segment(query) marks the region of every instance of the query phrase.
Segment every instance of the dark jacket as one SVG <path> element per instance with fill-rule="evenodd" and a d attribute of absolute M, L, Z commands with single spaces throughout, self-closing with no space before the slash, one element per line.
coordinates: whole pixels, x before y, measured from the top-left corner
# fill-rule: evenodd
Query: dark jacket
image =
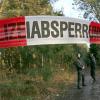
<path fill-rule="evenodd" d="M 90 66 L 93 68 L 95 68 L 96 64 L 96 61 L 94 56 L 90 56 Z"/>
<path fill-rule="evenodd" d="M 84 65 L 83 64 L 80 58 L 77 58 L 77 59 L 75 64 L 78 71 L 81 71 L 82 70 Z"/>

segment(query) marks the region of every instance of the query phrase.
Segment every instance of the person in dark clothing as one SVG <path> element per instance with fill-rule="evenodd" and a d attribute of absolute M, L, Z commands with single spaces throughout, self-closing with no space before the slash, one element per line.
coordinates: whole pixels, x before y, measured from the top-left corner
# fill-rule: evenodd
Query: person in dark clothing
<path fill-rule="evenodd" d="M 90 72 L 91 76 L 93 80 L 94 83 L 96 81 L 95 74 L 96 62 L 95 58 L 93 54 L 90 54 L 90 69 L 91 67 Z"/>
<path fill-rule="evenodd" d="M 77 72 L 77 88 L 80 89 L 81 89 L 81 80 L 82 82 L 82 86 L 86 86 L 85 83 L 84 70 L 84 66 L 82 62 L 80 56 L 80 52 L 77 56 L 76 64 Z"/>

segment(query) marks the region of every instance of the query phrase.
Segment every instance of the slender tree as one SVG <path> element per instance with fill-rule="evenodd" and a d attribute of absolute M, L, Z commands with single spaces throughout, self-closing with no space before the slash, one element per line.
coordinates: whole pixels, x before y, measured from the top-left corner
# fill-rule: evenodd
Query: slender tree
<path fill-rule="evenodd" d="M 82 10 L 83 12 L 84 10 L 84 15 L 83 16 L 84 18 L 98 22 L 100 22 L 100 0 L 73 0 L 75 1 L 75 5 L 78 5 L 78 9 Z M 94 53 L 94 54 L 97 59 L 98 64 L 100 65 L 99 61 L 100 63 L 100 55 L 99 57 L 100 53 L 99 50 L 100 52 L 100 45 L 99 44 L 95 45 L 97 44 L 91 44 L 90 47 L 90 52 Z"/>

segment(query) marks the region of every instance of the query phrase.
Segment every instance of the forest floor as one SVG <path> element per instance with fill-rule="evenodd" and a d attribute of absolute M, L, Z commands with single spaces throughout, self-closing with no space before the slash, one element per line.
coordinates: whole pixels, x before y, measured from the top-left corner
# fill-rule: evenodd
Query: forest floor
<path fill-rule="evenodd" d="M 86 73 L 86 82 L 87 86 L 79 90 L 76 86 L 77 82 L 76 84 L 77 77 L 76 79 L 76 71 L 73 71 L 75 72 L 69 74 L 69 73 L 64 70 L 57 71 L 50 80 L 44 82 L 41 76 L 38 76 L 34 77 L 29 75 L 24 74 L 8 73 L 4 70 L 0 70 L 0 100 L 100 100 L 100 72 L 98 69 L 96 72 L 96 76 L 97 80 L 96 83 L 92 84 L 92 80 L 90 76 L 89 69 Z"/>
<path fill-rule="evenodd" d="M 100 100 L 100 70 L 97 70 L 96 73 L 96 81 L 94 84 L 90 76 L 90 73 L 86 73 L 86 77 L 85 75 L 86 79 L 86 86 L 84 87 L 81 88 L 83 89 L 77 89 L 75 81 L 72 85 L 70 85 L 66 88 L 65 92 L 61 93 L 58 97 L 57 96 L 55 100 Z"/>

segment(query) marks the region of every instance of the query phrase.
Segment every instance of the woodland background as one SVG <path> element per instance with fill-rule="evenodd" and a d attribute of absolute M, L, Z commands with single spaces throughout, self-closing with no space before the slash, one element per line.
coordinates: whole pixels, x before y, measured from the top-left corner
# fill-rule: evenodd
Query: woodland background
<path fill-rule="evenodd" d="M 46 98 L 50 97 L 49 98 L 48 100 L 54 100 L 54 96 L 65 90 L 68 85 L 68 84 L 72 84 L 76 79 L 76 69 L 74 65 L 74 62 L 76 58 L 77 53 L 80 52 L 83 58 L 86 67 L 89 68 L 88 54 L 91 52 L 95 55 L 97 62 L 97 66 L 100 66 L 100 54 L 99 49 L 100 51 L 100 45 L 92 44 L 91 43 L 90 48 L 88 48 L 86 44 L 60 44 L 56 45 L 48 45 L 36 46 L 16 47 L 0 49 L 0 100 L 47 100 Z M 58 0 L 1 0 L 0 7 L 0 19 L 1 19 L 20 16 L 26 16 L 43 15 L 60 16 L 64 16 L 62 11 L 57 11 L 59 12 L 54 11 L 52 4 Z M 73 6 L 74 6 L 78 5 L 78 9 L 82 10 L 83 11 L 84 9 L 84 18 L 95 21 L 95 17 L 99 22 L 100 20 L 100 1 L 98 0 L 74 0 L 74 2 Z M 94 19 L 92 16 L 90 15 L 94 15 Z"/>

